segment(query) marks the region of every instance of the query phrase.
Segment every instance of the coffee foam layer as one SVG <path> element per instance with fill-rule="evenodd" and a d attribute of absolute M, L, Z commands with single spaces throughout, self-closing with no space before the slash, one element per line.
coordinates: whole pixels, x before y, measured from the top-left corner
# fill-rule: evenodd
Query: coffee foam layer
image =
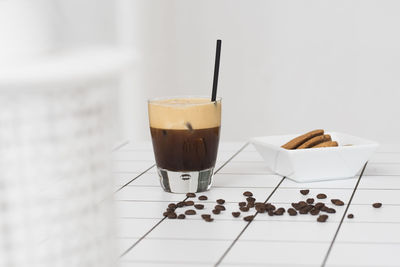
<path fill-rule="evenodd" d="M 216 102 L 212 102 L 207 98 L 178 98 L 174 99 L 167 99 L 150 101 L 148 106 L 150 125 L 150 127 L 164 129 L 198 129 L 211 128 L 220 126 L 221 120 L 221 104 L 220 100 Z"/>

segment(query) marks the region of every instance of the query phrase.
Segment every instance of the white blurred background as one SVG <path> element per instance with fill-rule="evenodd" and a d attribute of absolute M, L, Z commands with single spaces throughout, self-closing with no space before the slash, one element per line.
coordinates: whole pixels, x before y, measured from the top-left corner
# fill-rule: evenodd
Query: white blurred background
<path fill-rule="evenodd" d="M 238 1 L 226 0 L 120 0 L 116 1 L 98 0 L 30 0 L 32 7 L 43 13 L 33 26 L 43 26 L 41 34 L 37 34 L 37 45 L 48 52 L 66 49 L 95 49 L 101 46 L 111 47 L 133 61 L 128 72 L 121 80 L 119 95 L 119 115 L 114 119 L 119 126 L 117 140 L 129 139 L 135 141 L 149 141 L 146 104 L 146 99 L 150 97 L 187 94 L 192 95 L 210 95 L 216 39 L 223 39 L 219 87 L 218 93 L 223 99 L 223 122 L 222 141 L 243 140 L 253 136 L 301 132 L 316 128 L 340 131 L 373 139 L 382 143 L 399 142 L 400 124 L 395 121 L 400 113 L 398 102 L 400 98 L 400 37 L 397 31 L 400 24 L 400 1 L 391 0 L 341 0 L 329 1 L 323 0 L 291 1 L 243 0 Z M 7 35 L 1 32 L 4 27 L 4 16 L 0 16 L 1 50 L 6 51 Z M 0 4 L 17 1 L 1 0 Z M 25 44 L 30 41 L 22 39 Z"/>

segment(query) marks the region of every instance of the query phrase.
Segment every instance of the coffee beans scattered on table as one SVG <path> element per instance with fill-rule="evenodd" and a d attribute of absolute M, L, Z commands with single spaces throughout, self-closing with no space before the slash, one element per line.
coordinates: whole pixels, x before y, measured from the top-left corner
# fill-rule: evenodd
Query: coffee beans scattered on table
<path fill-rule="evenodd" d="M 283 207 L 276 208 L 272 203 L 256 202 L 256 199 L 251 191 L 245 191 L 243 195 L 247 201 L 238 202 L 240 212 L 236 211 L 231 212 L 232 216 L 235 218 L 241 217 L 241 212 L 249 212 L 252 208 L 257 212 L 253 215 L 244 216 L 242 220 L 249 222 L 253 220 L 258 213 L 262 214 L 266 213 L 270 216 L 281 216 L 286 213 L 286 209 Z M 301 201 L 291 203 L 291 207 L 287 209 L 288 216 L 295 216 L 299 214 L 309 214 L 312 216 L 317 216 L 317 222 L 326 222 L 330 216 L 326 215 L 336 213 L 336 210 L 325 203 L 321 202 L 314 203 L 316 199 L 307 197 L 306 201 L 301 200 Z M 193 216 L 197 214 L 196 210 L 201 210 L 205 209 L 205 205 L 197 203 L 191 200 L 174 203 L 169 203 L 166 209 L 163 213 L 163 216 L 169 219 L 185 219 L 187 215 Z M 213 214 L 217 215 L 226 210 L 224 199 L 221 198 L 214 201 L 217 203 L 211 211 Z M 215 219 L 209 214 L 201 214 L 202 219 L 207 222 L 211 222 Z M 339 199 L 331 199 L 330 202 L 336 206 L 344 206 L 344 202 Z M 182 213 L 177 214 L 180 208 L 190 207 L 191 205 L 196 209 L 188 209 Z M 319 193 L 316 197 L 318 199 L 326 199 L 327 195 L 323 193 Z M 310 191 L 309 189 L 304 189 L 299 191 L 303 195 L 308 195 Z M 189 198 L 196 198 L 196 193 L 188 193 L 185 195 Z M 208 200 L 207 196 L 203 195 L 198 197 L 199 201 Z M 371 205 L 375 208 L 380 208 L 383 203 L 374 203 Z M 352 219 L 354 218 L 354 214 L 348 214 L 347 218 Z"/>
<path fill-rule="evenodd" d="M 371 205 L 375 208 L 380 208 L 382 205 L 382 203 L 374 203 Z"/>
<path fill-rule="evenodd" d="M 300 190 L 300 193 L 303 195 L 307 195 L 308 194 L 310 190 L 306 189 L 302 190 Z"/>

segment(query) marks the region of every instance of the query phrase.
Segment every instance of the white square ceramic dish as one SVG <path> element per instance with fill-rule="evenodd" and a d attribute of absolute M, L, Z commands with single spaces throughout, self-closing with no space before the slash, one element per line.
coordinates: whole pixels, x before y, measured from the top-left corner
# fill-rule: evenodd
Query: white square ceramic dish
<path fill-rule="evenodd" d="M 270 169 L 280 175 L 285 176 L 298 182 L 305 182 L 347 178 L 354 177 L 377 148 L 378 144 L 372 141 L 342 133 L 330 132 L 331 138 L 339 143 L 339 147 L 330 147 L 306 149 L 294 150 L 288 150 L 280 147 L 285 143 L 302 134 L 275 136 L 256 137 L 252 139 L 251 142 L 264 159 Z"/>

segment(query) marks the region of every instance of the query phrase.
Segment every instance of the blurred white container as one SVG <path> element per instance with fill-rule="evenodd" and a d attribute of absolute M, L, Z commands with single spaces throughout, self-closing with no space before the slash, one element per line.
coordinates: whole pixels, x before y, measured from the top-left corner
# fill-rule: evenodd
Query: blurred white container
<path fill-rule="evenodd" d="M 51 2 L 48 0 L 0 0 L 0 56 L 1 60 L 0 65 L 10 64 L 31 59 L 41 55 L 52 49 L 53 43 L 53 32 L 52 23 L 49 22 L 50 16 L 49 8 Z"/>
<path fill-rule="evenodd" d="M 112 181 L 109 169 L 110 138 L 115 97 L 120 74 L 129 64 L 130 56 L 108 49 L 95 49 L 90 50 L 50 56 L 39 61 L 13 68 L 0 68 L 0 266 L 13 267 L 37 266 L 50 267 L 92 266 L 101 267 L 115 266 L 116 261 L 114 242 L 112 195 Z"/>
<path fill-rule="evenodd" d="M 334 179 L 352 178 L 357 174 L 369 158 L 378 147 L 378 143 L 361 138 L 341 133 L 326 133 L 331 135 L 332 139 L 339 143 L 339 147 L 329 147 L 306 149 L 290 150 L 280 147 L 290 140 L 300 135 L 293 135 L 271 136 L 253 138 L 251 142 L 264 159 L 269 168 L 281 176 L 285 176 L 298 182 L 320 181 Z"/>

